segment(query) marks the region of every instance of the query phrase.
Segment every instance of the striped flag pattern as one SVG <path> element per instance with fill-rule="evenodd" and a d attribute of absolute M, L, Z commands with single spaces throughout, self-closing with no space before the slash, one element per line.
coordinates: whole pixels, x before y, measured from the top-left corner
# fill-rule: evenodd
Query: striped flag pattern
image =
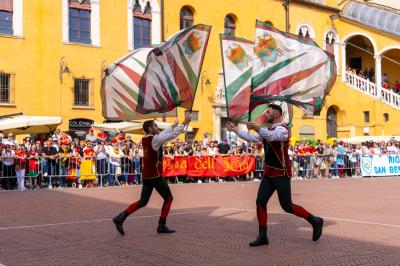
<path fill-rule="evenodd" d="M 139 93 L 138 104 L 136 110 L 141 113 L 146 114 L 152 112 L 167 112 L 178 106 L 191 111 L 194 99 L 206 49 L 209 37 L 211 26 L 200 24 L 183 30 L 177 33 L 167 40 L 165 43 L 148 55 L 147 62 L 148 64 L 139 85 L 140 88 Z"/>
<path fill-rule="evenodd" d="M 145 115 L 136 112 L 136 108 L 138 100 L 139 90 L 139 84 L 146 67 L 146 60 L 148 55 L 155 47 L 146 47 L 135 50 L 112 64 L 107 68 L 107 75 L 102 82 L 101 95 L 103 107 L 103 116 L 109 120 L 116 121 L 124 121 L 160 117 L 160 113 L 150 113 Z M 167 116 L 176 116 L 176 108 L 170 112 L 165 115 Z"/>
<path fill-rule="evenodd" d="M 223 71 L 225 87 L 225 94 L 227 106 L 227 114 L 230 121 L 252 121 L 262 125 L 266 125 L 264 114 L 267 109 L 268 103 L 265 103 L 255 106 L 250 114 L 249 107 L 251 91 L 251 84 L 253 68 L 254 52 L 254 42 L 241 38 L 221 34 L 220 36 L 223 67 Z M 289 125 L 292 118 L 292 107 L 284 102 L 270 101 L 281 106 L 283 110 L 283 122 Z"/>
<path fill-rule="evenodd" d="M 323 103 L 324 98 L 329 92 L 333 85 L 336 78 L 336 68 L 333 56 L 322 50 L 313 40 L 299 36 L 282 32 L 268 24 L 257 20 L 256 27 L 254 54 L 255 53 L 253 65 L 252 90 L 250 110 L 261 104 L 275 100 L 283 101 L 297 106 L 305 110 L 307 106 L 311 106 L 320 107 Z"/>

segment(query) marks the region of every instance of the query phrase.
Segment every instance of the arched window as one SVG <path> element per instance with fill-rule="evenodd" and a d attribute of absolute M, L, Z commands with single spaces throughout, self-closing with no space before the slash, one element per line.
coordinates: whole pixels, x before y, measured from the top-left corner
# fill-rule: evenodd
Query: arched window
<path fill-rule="evenodd" d="M 324 41 L 325 43 L 325 50 L 330 53 L 334 55 L 335 61 L 337 68 L 337 73 L 339 73 L 340 63 L 339 53 L 340 47 L 339 43 L 340 43 L 339 37 L 337 33 L 333 30 L 328 30 L 325 35 Z"/>
<path fill-rule="evenodd" d="M 147 2 L 145 7 L 144 14 L 150 15 L 149 14 L 151 15 L 151 7 L 150 2 Z"/>
<path fill-rule="evenodd" d="M 336 41 L 336 35 L 333 31 L 329 31 L 326 35 L 325 40 L 325 46 L 326 46 L 325 50 L 333 54 L 335 54 L 334 50 Z"/>
<path fill-rule="evenodd" d="M 230 15 L 228 15 L 225 17 L 224 24 L 224 34 L 227 35 L 235 36 L 235 29 L 236 27 L 234 18 Z"/>
<path fill-rule="evenodd" d="M 384 113 L 383 118 L 384 116 L 384 122 L 388 122 L 389 120 L 389 114 L 388 113 Z"/>
<path fill-rule="evenodd" d="M 91 35 L 91 5 L 90 0 L 69 0 L 69 40 L 70 42 L 86 44 L 92 44 Z"/>
<path fill-rule="evenodd" d="M 328 109 L 326 117 L 327 131 L 328 138 L 337 137 L 337 113 L 334 107 L 332 106 Z"/>
<path fill-rule="evenodd" d="M 310 38 L 310 30 L 307 26 L 304 26 L 300 27 L 300 28 L 298 32 L 298 35 L 301 36 L 305 37 Z"/>
<path fill-rule="evenodd" d="M 188 28 L 192 26 L 194 21 L 193 14 L 192 10 L 188 7 L 187 8 L 186 6 L 182 8 L 180 12 L 180 29 L 183 29 Z"/>
<path fill-rule="evenodd" d="M 152 21 L 151 6 L 149 1 L 147 2 L 143 12 L 142 13 L 142 8 L 138 0 L 136 0 L 133 9 L 133 22 L 134 32 L 133 30 L 134 38 L 134 49 L 141 48 L 145 46 L 151 45 L 151 27 Z"/>
<path fill-rule="evenodd" d="M 133 5 L 133 10 L 134 14 L 136 13 L 140 14 L 142 13 L 141 6 L 138 0 L 135 0 L 134 7 Z"/>
<path fill-rule="evenodd" d="M 297 34 L 300 36 L 302 36 L 308 38 L 315 39 L 315 34 L 312 28 L 308 25 L 303 24 L 303 25 L 298 26 Z"/>

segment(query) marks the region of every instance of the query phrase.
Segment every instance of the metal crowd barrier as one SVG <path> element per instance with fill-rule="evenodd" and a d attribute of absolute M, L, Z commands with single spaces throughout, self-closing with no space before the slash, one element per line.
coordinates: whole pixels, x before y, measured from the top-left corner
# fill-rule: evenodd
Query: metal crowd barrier
<path fill-rule="evenodd" d="M 108 158 L 93 158 L 93 159 L 78 157 L 58 157 L 53 159 L 49 158 L 37 157 L 27 158 L 23 160 L 12 157 L 3 157 L 0 163 L 0 182 L 2 188 L 8 190 L 16 188 L 20 189 L 31 188 L 46 187 L 53 188 L 54 186 L 61 187 L 69 186 L 74 187 L 112 186 L 116 185 L 121 186 L 129 183 L 134 184 L 141 184 L 141 158 L 135 158 L 130 161 L 128 157 Z"/>
<path fill-rule="evenodd" d="M 291 164 L 294 178 L 303 179 L 328 178 L 339 178 L 348 177 L 361 176 L 361 171 L 360 167 L 361 159 L 361 155 L 357 154 L 349 154 L 327 155 L 316 155 L 318 154 L 304 156 L 295 154 L 291 156 Z"/>
<path fill-rule="evenodd" d="M 87 159 L 79 157 L 58 157 L 53 159 L 40 157 L 27 158 L 23 160 L 7 157 L 3 157 L 0 163 L 0 182 L 3 189 L 47 187 L 52 188 L 55 186 L 87 187 L 100 186 L 119 186 L 127 184 L 141 184 L 141 158 L 136 157 L 132 160 L 126 157 L 112 157 Z M 348 177 L 361 176 L 361 171 L 360 167 L 361 155 L 348 154 L 336 155 L 318 155 L 304 156 L 295 154 L 290 156 L 292 169 L 294 178 L 303 179 Z M 256 156 L 256 166 L 254 171 L 245 177 L 232 177 L 234 181 L 238 180 L 251 180 L 257 178 L 262 178 L 264 167 L 264 156 Z M 177 176 L 174 181 L 181 182 Z"/>
<path fill-rule="evenodd" d="M 362 176 L 360 167 L 361 159 L 361 155 L 347 154 L 332 156 L 334 155 L 299 155 L 295 154 L 290 156 L 292 172 L 294 178 L 299 179 L 333 178 Z M 264 156 L 256 156 L 256 168 L 254 172 L 254 178 L 258 178 L 262 177 L 264 166 Z"/>

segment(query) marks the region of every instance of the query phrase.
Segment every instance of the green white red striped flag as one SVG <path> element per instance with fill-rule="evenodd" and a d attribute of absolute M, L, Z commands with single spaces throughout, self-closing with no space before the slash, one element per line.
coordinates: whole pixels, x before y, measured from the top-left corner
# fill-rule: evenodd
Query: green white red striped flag
<path fill-rule="evenodd" d="M 265 126 L 267 123 L 264 116 L 267 109 L 268 103 L 265 103 L 255 106 L 250 114 L 249 109 L 251 90 L 251 83 L 254 52 L 254 42 L 241 38 L 221 34 L 220 36 L 224 78 L 226 103 L 227 105 L 227 114 L 230 121 L 252 121 Z M 283 111 L 283 121 L 289 125 L 292 118 L 292 110 L 291 106 L 284 102 L 274 102 L 282 107 Z"/>
<path fill-rule="evenodd" d="M 336 68 L 333 56 L 320 48 L 313 40 L 299 36 L 282 32 L 268 24 L 258 21 L 256 23 L 255 45 L 254 50 L 255 55 L 253 65 L 252 90 L 250 110 L 261 104 L 275 100 L 283 101 L 298 106 L 304 110 L 309 106 L 321 107 L 325 97 L 331 89 L 336 78 Z"/>
<path fill-rule="evenodd" d="M 109 120 L 113 120 L 122 121 L 144 119 L 149 118 L 160 117 L 160 113 L 151 113 L 146 115 L 136 112 L 136 108 L 138 100 L 139 90 L 139 83 L 146 66 L 146 60 L 149 53 L 155 47 L 146 47 L 135 50 L 127 55 L 118 60 L 109 66 L 107 70 L 107 76 L 103 79 L 102 84 L 101 93 L 103 109 L 103 116 Z M 176 108 L 170 112 L 165 115 L 167 116 L 176 116 Z"/>
<path fill-rule="evenodd" d="M 148 65 L 140 82 L 139 98 L 136 110 L 141 113 L 145 114 L 151 112 L 167 112 L 178 106 L 191 111 L 192 108 L 202 65 L 209 37 L 211 26 L 200 24 L 183 30 L 175 34 L 157 49 L 150 53 L 147 59 Z"/>

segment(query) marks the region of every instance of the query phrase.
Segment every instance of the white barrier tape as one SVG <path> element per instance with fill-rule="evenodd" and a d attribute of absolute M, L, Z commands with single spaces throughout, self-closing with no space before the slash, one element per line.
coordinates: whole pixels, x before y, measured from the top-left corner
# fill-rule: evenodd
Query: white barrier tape
<path fill-rule="evenodd" d="M 111 221 L 109 217 L 104 219 L 87 220 L 81 221 L 64 222 L 58 223 L 41 224 L 35 225 L 29 225 L 10 227 L 0 227 L 0 230 L 21 229 L 33 228 L 42 227 L 56 226 L 63 225 L 79 224 L 88 223 L 100 222 Z M 231 209 L 216 209 L 214 210 L 195 211 L 187 212 L 170 213 L 169 216 L 175 216 L 191 214 L 205 213 L 209 212 L 220 211 L 224 211 L 233 210 Z M 136 216 L 128 217 L 128 219 L 133 219 L 150 218 L 159 217 L 160 215 L 158 214 L 156 215 Z"/>
<path fill-rule="evenodd" d="M 78 224 L 98 222 L 112 221 L 108 218 L 106 219 L 86 220 L 82 221 L 78 221 L 58 223 L 47 224 L 31 225 L 22 226 L 8 227 L 0 227 L 0 230 L 22 229 L 42 227 L 54 226 L 65 225 Z M 340 221 L 363 224 L 371 225 L 375 225 L 387 227 L 400 228 L 400 225 L 382 223 L 366 221 L 357 220 L 341 218 L 331 217 L 321 217 L 328 220 L 333 220 Z M 223 209 L 208 210 L 200 211 L 192 211 L 186 212 L 170 213 L 169 216 L 175 216 L 191 214 L 205 213 L 209 212 L 224 211 L 237 211 L 252 212 L 256 211 L 251 209 L 229 208 L 225 208 Z M 159 214 L 155 215 L 151 215 L 139 216 L 128 217 L 128 219 L 135 219 L 150 218 L 159 217 Z M 268 213 L 278 214 L 293 215 L 283 212 L 270 212 Z"/>
<path fill-rule="evenodd" d="M 374 222 L 365 221 L 349 219 L 342 218 L 330 217 L 324 216 L 326 217 L 320 216 L 323 218 L 329 220 L 333 220 L 349 222 L 356 223 L 371 225 L 376 225 L 389 227 L 400 228 L 400 225 L 390 224 Z M 243 211 L 252 212 L 256 212 L 256 210 L 244 209 L 231 208 L 231 210 Z M 292 215 L 292 214 L 284 212 L 267 212 L 270 213 L 279 214 Z"/>

